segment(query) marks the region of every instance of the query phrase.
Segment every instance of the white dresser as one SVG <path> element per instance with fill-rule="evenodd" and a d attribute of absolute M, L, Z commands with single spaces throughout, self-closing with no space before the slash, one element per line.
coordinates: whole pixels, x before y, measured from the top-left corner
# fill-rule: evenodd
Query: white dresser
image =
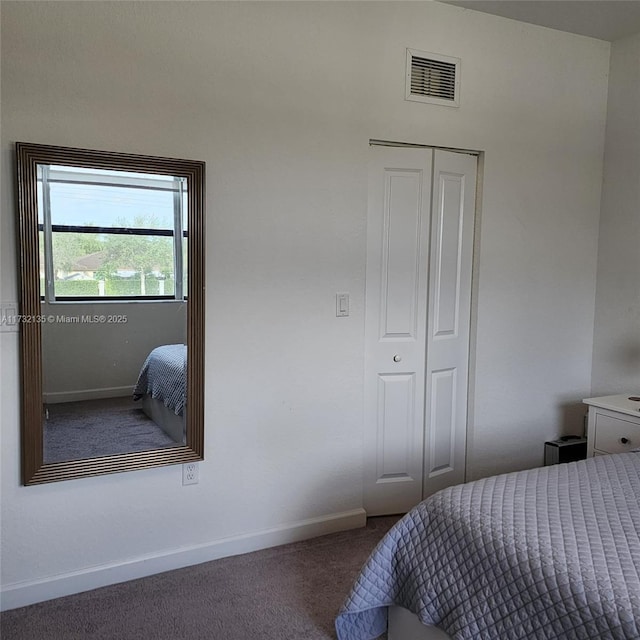
<path fill-rule="evenodd" d="M 587 458 L 596 455 L 626 452 L 636 448 L 640 448 L 640 395 L 628 394 L 589 398 L 582 401 L 589 406 L 587 438 Z"/>

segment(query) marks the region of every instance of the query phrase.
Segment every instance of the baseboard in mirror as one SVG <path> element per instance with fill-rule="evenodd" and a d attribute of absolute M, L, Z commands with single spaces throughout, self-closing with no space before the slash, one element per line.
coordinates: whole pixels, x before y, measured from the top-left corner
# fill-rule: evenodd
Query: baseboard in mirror
<path fill-rule="evenodd" d="M 61 392 L 43 392 L 43 400 L 44 404 L 55 404 L 71 402 L 76 402 L 90 400 L 129 397 L 133 398 L 133 393 L 134 385 L 129 385 L 118 387 L 67 391 Z"/>
<path fill-rule="evenodd" d="M 451 636 L 436 627 L 428 626 L 424 625 L 415 614 L 400 606 L 389 607 L 388 628 L 388 640 L 451 640 Z"/>
<path fill-rule="evenodd" d="M 338 532 L 366 526 L 366 512 L 362 508 L 303 520 L 274 528 L 213 541 L 209 543 L 143 556 L 112 564 L 93 567 L 42 579 L 5 585 L 0 592 L 0 610 L 8 610 L 115 584 L 222 558 L 242 554 Z"/>

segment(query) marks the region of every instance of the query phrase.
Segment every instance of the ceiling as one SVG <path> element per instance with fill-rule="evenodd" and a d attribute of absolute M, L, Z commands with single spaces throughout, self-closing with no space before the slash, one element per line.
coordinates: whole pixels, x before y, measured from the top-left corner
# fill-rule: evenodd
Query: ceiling
<path fill-rule="evenodd" d="M 626 36 L 640 33 L 640 0 L 440 0 L 441 2 L 538 25 L 609 41 L 613 41 Z"/>

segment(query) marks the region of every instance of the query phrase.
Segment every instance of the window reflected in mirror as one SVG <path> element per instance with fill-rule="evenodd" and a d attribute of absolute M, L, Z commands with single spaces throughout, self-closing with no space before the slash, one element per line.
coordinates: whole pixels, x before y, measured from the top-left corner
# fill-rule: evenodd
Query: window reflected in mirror
<path fill-rule="evenodd" d="M 186 215 L 188 192 L 184 177 L 157 175 L 39 164 L 38 169 L 38 223 L 40 234 L 40 272 L 41 290 L 47 301 L 90 299 L 184 299 L 187 270 L 186 251 L 187 225 Z"/>

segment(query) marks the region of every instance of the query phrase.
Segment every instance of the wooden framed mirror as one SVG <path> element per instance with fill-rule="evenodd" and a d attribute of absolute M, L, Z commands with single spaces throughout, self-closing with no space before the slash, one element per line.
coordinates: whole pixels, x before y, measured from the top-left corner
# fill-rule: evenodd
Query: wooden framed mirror
<path fill-rule="evenodd" d="M 20 289 L 22 480 L 29 485 L 201 460 L 204 450 L 204 225 L 205 162 L 17 142 L 16 146 Z"/>

